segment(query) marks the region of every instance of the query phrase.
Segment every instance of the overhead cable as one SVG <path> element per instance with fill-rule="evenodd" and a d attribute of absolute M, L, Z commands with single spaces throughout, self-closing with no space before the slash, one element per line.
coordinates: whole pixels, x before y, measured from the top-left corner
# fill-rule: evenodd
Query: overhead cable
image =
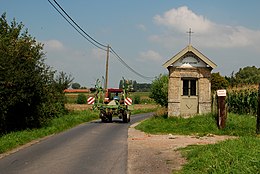
<path fill-rule="evenodd" d="M 154 80 L 154 77 L 148 77 L 143 75 L 139 73 L 128 65 L 118 54 L 114 51 L 112 47 L 109 48 L 111 48 L 111 52 L 121 63 L 131 71 L 140 77 L 147 80 L 152 81 L 153 78 Z"/>
<path fill-rule="evenodd" d="M 66 16 L 63 15 L 61 11 L 49 0 L 48 1 L 57 12 L 72 26 L 77 32 L 92 44 L 98 48 L 102 50 L 106 51 L 106 49 L 101 47 L 108 47 L 104 45 L 94 39 L 81 28 L 72 18 L 68 16 L 68 14 L 58 5 L 65 14 Z M 72 21 L 71 23 L 69 20 L 69 19 Z M 57 2 L 55 0 L 53 1 Z M 69 17 L 67 18 L 66 15 L 67 16 Z"/>
<path fill-rule="evenodd" d="M 69 15 L 61 6 L 56 0 L 53 0 L 53 1 L 56 5 L 56 6 L 49 0 L 48 1 L 52 6 L 67 22 L 83 37 L 89 42 L 98 48 L 104 51 L 107 51 L 107 46 L 99 42 L 92 37 L 77 24 Z M 141 74 L 136 71 L 127 64 L 113 49 L 114 48 L 110 47 L 110 53 L 112 53 L 120 62 L 123 65 L 135 74 L 140 77 L 146 80 L 152 81 L 155 78 L 153 77 L 148 77 Z"/>

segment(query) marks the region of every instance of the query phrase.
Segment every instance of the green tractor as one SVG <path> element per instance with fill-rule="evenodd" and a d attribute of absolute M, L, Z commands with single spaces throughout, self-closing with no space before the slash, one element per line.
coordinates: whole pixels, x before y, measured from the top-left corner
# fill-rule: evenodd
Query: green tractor
<path fill-rule="evenodd" d="M 114 116 L 118 116 L 125 123 L 131 122 L 130 121 L 131 111 L 133 108 L 132 103 L 132 99 L 128 97 L 128 86 L 124 85 L 123 89 L 111 88 L 109 88 L 104 91 L 100 84 L 100 82 L 98 79 L 96 86 L 95 85 L 96 91 L 95 97 L 89 97 L 88 100 L 88 104 L 93 104 L 93 109 L 97 109 L 100 111 L 99 116 L 102 122 L 112 122 L 113 115 Z"/>

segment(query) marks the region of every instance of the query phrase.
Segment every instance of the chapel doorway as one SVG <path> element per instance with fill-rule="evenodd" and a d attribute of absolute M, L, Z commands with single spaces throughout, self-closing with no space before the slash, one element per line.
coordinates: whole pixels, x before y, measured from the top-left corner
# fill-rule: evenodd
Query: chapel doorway
<path fill-rule="evenodd" d="M 181 115 L 185 116 L 186 115 L 193 115 L 198 113 L 198 88 L 198 80 L 196 79 L 190 78 L 185 78 L 183 79 L 182 80 L 182 84 L 181 107 Z"/>

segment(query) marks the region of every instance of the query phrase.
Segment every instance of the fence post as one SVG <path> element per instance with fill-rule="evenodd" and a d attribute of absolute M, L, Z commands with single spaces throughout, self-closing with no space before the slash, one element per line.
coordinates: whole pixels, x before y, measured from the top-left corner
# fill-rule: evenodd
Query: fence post
<path fill-rule="evenodd" d="M 217 109 L 217 95 L 215 91 L 212 95 L 212 104 L 211 108 L 212 106 L 211 110 L 214 115 L 216 115 L 218 110 Z"/>
<path fill-rule="evenodd" d="M 256 129 L 256 134 L 260 134 L 260 84 L 259 82 L 258 95 L 258 105 L 257 114 Z"/>
<path fill-rule="evenodd" d="M 226 104 L 225 102 L 226 94 L 226 90 L 217 90 L 218 102 L 217 106 L 218 110 L 218 125 L 219 129 L 223 129 L 225 126 L 227 114 Z"/>

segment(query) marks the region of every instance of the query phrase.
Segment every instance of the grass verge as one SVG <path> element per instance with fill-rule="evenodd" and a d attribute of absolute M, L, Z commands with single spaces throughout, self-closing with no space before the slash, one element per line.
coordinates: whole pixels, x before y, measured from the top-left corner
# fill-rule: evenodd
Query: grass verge
<path fill-rule="evenodd" d="M 244 115 L 229 114 L 227 120 L 225 129 L 219 130 L 217 126 L 215 117 L 211 114 L 184 119 L 179 117 L 167 118 L 164 116 L 157 116 L 143 122 L 136 127 L 138 129 L 148 133 L 159 134 L 164 134 L 168 133 L 175 134 L 190 135 L 190 134 L 203 136 L 208 134 L 225 135 L 239 136 L 239 138 L 221 142 L 217 144 L 203 145 L 194 145 L 179 149 L 182 152 L 183 156 L 187 158 L 188 163 L 184 165 L 181 171 L 175 171 L 175 173 L 182 174 L 191 174 L 196 173 L 200 174 L 209 173 L 253 173 L 251 174 L 260 173 L 260 145 L 260 137 L 255 136 L 256 122 L 256 117 L 252 116 Z"/>
<path fill-rule="evenodd" d="M 75 112 L 72 112 L 68 114 L 61 117 L 55 118 L 52 120 L 45 126 L 39 129 L 29 129 L 27 130 L 14 132 L 4 135 L 0 137 L 0 154 L 12 149 L 13 149 L 21 145 L 23 145 L 33 140 L 37 139 L 53 134 L 61 132 L 65 130 L 73 127 L 79 124 L 93 120 L 98 119 L 98 114 L 97 112 L 85 111 L 79 111 Z"/>
<path fill-rule="evenodd" d="M 215 144 L 200 146 L 189 146 L 181 150 L 183 155 L 187 158 L 188 162 L 181 171 L 176 173 L 183 174 L 192 174 L 196 173 L 197 174 L 212 173 L 221 174 L 225 173 L 244 174 L 256 174 L 260 172 L 260 145 L 259 147 L 260 142 L 260 138 L 250 137 L 241 137 L 241 138 L 225 141 Z"/>
<path fill-rule="evenodd" d="M 150 119 L 146 120 L 135 128 L 148 133 L 157 134 L 167 134 L 169 133 L 174 134 L 187 135 L 194 134 L 203 136 L 209 134 L 221 135 L 244 136 L 255 136 L 256 117 L 245 115 L 247 116 L 233 114 L 229 114 L 227 120 L 225 129 L 220 130 L 218 129 L 215 117 L 213 114 L 208 114 L 206 115 L 201 115 L 189 118 L 176 117 L 172 117 L 168 118 L 161 116 L 154 117 Z"/>
<path fill-rule="evenodd" d="M 154 112 L 158 110 L 158 108 L 142 108 L 144 109 L 139 109 L 131 111 L 132 116 L 133 115 L 137 114 L 144 113 Z"/>

